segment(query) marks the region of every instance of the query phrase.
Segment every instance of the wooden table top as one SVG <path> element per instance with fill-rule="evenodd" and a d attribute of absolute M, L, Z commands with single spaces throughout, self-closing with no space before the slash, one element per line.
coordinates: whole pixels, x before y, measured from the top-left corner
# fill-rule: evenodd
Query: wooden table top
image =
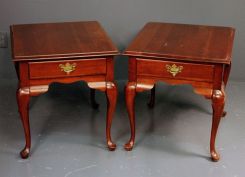
<path fill-rule="evenodd" d="M 152 57 L 155 59 L 175 59 L 189 61 L 205 62 L 218 63 L 224 63 L 229 64 L 231 59 L 232 48 L 234 37 L 235 30 L 230 27 L 225 27 L 207 26 L 195 25 L 179 24 L 165 23 L 151 22 L 146 24 L 126 50 L 124 54 L 129 56 L 144 57 Z"/>
<path fill-rule="evenodd" d="M 12 49 L 13 61 L 28 60 L 39 59 L 46 60 L 51 59 L 70 58 L 79 57 L 108 56 L 112 56 L 118 54 L 118 50 L 108 36 L 99 23 L 95 21 L 90 21 L 86 22 L 75 22 L 53 23 L 34 24 L 12 25 L 11 27 Z"/>

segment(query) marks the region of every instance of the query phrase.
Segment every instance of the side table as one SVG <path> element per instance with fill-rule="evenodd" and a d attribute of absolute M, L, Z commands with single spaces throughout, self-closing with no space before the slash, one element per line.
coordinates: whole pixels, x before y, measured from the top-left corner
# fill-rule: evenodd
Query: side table
<path fill-rule="evenodd" d="M 195 25 L 177 24 L 151 22 L 146 24 L 126 50 L 124 54 L 129 56 L 129 74 L 128 83 L 125 89 L 126 95 L 126 100 L 127 108 L 130 120 L 131 132 L 131 137 L 129 141 L 125 146 L 125 150 L 132 150 L 135 140 L 135 115 L 134 106 L 135 96 L 137 92 L 141 92 L 147 90 L 151 90 L 151 99 L 148 106 L 154 106 L 155 92 L 155 84 L 160 81 L 168 83 L 173 85 L 178 84 L 191 84 L 195 93 L 202 95 L 212 101 L 213 113 L 213 117 L 210 144 L 210 151 L 213 161 L 219 161 L 219 155 L 215 148 L 215 142 L 217 130 L 219 125 L 220 119 L 225 113 L 223 112 L 225 101 L 225 87 L 227 83 L 231 66 L 231 56 L 235 29 L 228 27 L 222 27 Z"/>
<path fill-rule="evenodd" d="M 54 23 L 12 25 L 10 28 L 11 32 L 12 46 L 12 55 L 19 81 L 17 92 L 17 98 L 19 110 L 24 129 L 26 142 L 24 149 L 20 153 L 22 158 L 28 158 L 31 146 L 31 140 L 29 120 L 29 101 L 31 96 L 36 96 L 48 91 L 49 85 L 54 82 L 66 83 L 70 83 L 78 81 L 84 81 L 91 89 L 91 102 L 94 108 L 99 107 L 95 101 L 95 90 L 99 90 L 105 92 L 107 97 L 107 111 L 106 134 L 108 148 L 113 151 L 117 146 L 111 141 L 110 130 L 117 97 L 117 89 L 114 80 L 114 71 L 113 56 L 118 55 L 118 50 L 109 38 L 99 23 L 95 21 L 90 21 L 86 22 L 76 22 Z"/>

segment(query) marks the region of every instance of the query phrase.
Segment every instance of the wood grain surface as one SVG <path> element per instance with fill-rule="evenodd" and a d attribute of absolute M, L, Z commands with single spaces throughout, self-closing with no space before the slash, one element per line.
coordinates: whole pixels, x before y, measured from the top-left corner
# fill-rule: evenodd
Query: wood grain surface
<path fill-rule="evenodd" d="M 153 57 L 156 59 L 162 58 L 169 59 L 174 59 L 190 61 L 212 62 L 219 63 L 224 63 L 229 64 L 230 62 L 235 29 L 230 27 L 226 27 L 208 26 L 198 25 L 178 24 L 168 23 L 148 22 L 125 51 L 125 55 L 132 56 L 142 56 L 146 57 L 148 56 Z"/>
<path fill-rule="evenodd" d="M 13 25 L 9 28 L 11 28 L 11 35 L 14 40 L 12 40 L 12 52 L 14 61 L 26 60 L 43 59 L 43 60 L 52 58 L 53 59 L 67 58 L 74 57 L 82 57 L 105 56 L 112 56 L 118 54 L 118 50 L 110 39 L 107 35 L 104 30 L 98 22 L 94 21 L 89 21 L 87 22 L 75 22 L 53 23 L 33 24 Z"/>

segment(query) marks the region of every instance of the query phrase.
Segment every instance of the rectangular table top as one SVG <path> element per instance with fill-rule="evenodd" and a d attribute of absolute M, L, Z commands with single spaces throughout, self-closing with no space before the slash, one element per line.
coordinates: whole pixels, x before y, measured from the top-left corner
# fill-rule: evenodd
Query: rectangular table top
<path fill-rule="evenodd" d="M 126 50 L 124 54 L 129 56 L 144 57 L 151 57 L 155 59 L 176 59 L 181 60 L 203 62 L 219 63 L 223 63 L 230 64 L 233 43 L 235 30 L 230 27 L 207 26 L 199 25 L 177 24 L 170 23 L 148 22 L 143 28 L 136 37 Z"/>
<path fill-rule="evenodd" d="M 95 21 L 90 21 L 86 22 L 75 22 L 53 23 L 33 24 L 11 25 L 12 50 L 13 60 L 15 61 L 40 59 L 44 60 L 53 59 L 67 58 L 82 57 L 105 56 L 110 56 L 118 54 L 118 50 L 115 46 L 99 23 Z"/>

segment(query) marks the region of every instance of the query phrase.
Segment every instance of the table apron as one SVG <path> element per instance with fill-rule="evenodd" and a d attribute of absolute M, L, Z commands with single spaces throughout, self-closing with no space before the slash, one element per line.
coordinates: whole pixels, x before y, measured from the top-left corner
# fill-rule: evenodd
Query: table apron
<path fill-rule="evenodd" d="M 181 80 L 203 81 L 207 82 L 211 82 L 213 81 L 215 65 L 209 64 L 200 64 L 183 62 L 163 61 L 156 60 L 142 59 L 137 59 L 137 77 L 144 76 L 148 76 L 161 78 L 165 78 Z"/>

